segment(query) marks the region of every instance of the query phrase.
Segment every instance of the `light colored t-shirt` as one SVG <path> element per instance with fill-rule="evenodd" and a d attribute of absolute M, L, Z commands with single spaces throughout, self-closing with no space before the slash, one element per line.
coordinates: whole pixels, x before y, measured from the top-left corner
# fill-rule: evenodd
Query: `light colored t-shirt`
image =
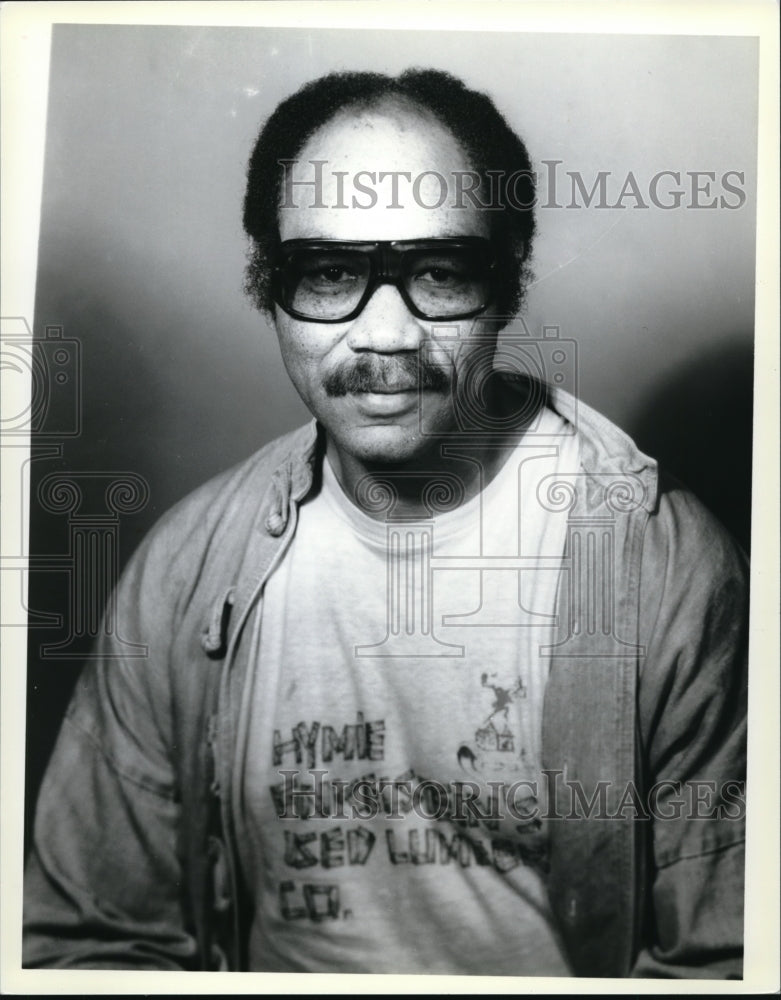
<path fill-rule="evenodd" d="M 344 494 L 325 460 L 320 492 L 301 506 L 295 541 L 266 584 L 252 680 L 247 686 L 240 730 L 240 854 L 255 905 L 250 941 L 251 968 L 265 971 L 565 975 L 570 972 L 547 901 L 547 826 L 535 813 L 539 793 L 541 708 L 550 660 L 539 649 L 550 642 L 567 513 L 544 510 L 540 498 L 545 477 L 577 470 L 577 448 L 561 419 L 546 409 L 536 432 L 508 452 L 501 470 L 475 499 L 426 521 L 377 521 L 364 514 Z"/>

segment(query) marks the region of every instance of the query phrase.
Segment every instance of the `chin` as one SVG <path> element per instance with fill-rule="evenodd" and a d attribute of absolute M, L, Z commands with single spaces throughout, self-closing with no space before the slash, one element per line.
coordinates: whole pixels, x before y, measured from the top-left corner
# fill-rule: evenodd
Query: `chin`
<path fill-rule="evenodd" d="M 438 447 L 438 441 L 431 437 L 421 435 L 417 425 L 413 428 L 390 425 L 380 425 L 353 430 L 347 437 L 334 438 L 338 450 L 368 467 L 375 466 L 395 466 L 413 463 Z"/>

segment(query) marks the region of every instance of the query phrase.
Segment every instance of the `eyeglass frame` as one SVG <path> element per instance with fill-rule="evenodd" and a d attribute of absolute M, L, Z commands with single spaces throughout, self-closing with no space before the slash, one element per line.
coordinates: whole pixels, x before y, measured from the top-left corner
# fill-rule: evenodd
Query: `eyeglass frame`
<path fill-rule="evenodd" d="M 478 236 L 382 241 L 348 241 L 329 239 L 292 239 L 281 242 L 277 249 L 277 258 L 302 247 L 314 250 L 358 250 L 369 259 L 369 274 L 366 288 L 350 314 L 336 318 L 313 317 L 285 305 L 283 301 L 282 264 L 276 263 L 272 270 L 271 290 L 274 301 L 290 316 L 303 321 L 330 324 L 348 322 L 358 317 L 380 285 L 390 284 L 396 287 L 406 306 L 414 317 L 431 322 L 467 319 L 480 315 L 489 307 L 496 293 L 496 259 L 491 240 Z M 489 289 L 487 301 L 477 308 L 463 313 L 430 316 L 423 313 L 413 302 L 402 281 L 401 263 L 404 248 L 417 251 L 452 249 L 480 249 L 485 251 Z"/>

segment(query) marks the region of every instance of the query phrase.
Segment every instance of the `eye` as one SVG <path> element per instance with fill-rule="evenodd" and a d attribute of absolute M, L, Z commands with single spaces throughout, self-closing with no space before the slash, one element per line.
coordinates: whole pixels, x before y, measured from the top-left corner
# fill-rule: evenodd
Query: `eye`
<path fill-rule="evenodd" d="M 354 288 L 364 279 L 364 273 L 369 267 L 362 259 L 355 259 L 354 255 L 314 252 L 303 255 L 295 262 L 294 271 L 296 284 L 307 287 L 321 294 L 339 292 Z"/>
<path fill-rule="evenodd" d="M 462 261 L 440 260 L 430 261 L 422 261 L 415 267 L 413 276 L 415 281 L 433 286 L 448 287 L 459 284 L 468 279 L 468 269 Z"/>
<path fill-rule="evenodd" d="M 443 267 L 432 267 L 423 275 L 433 282 L 442 283 L 452 278 L 455 272 L 451 269 L 447 269 Z"/>
<path fill-rule="evenodd" d="M 303 273 L 303 278 L 311 282 L 326 284 L 336 284 L 343 283 L 355 280 L 356 274 L 348 268 L 342 265 L 334 265 L 317 266 L 306 269 Z"/>

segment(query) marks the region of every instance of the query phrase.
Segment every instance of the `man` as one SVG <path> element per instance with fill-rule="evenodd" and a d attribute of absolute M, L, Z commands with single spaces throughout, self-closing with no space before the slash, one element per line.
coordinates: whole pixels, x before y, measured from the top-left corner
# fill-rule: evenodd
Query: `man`
<path fill-rule="evenodd" d="M 133 558 L 114 597 L 122 637 L 148 646 L 147 660 L 123 660 L 107 640 L 81 678 L 41 793 L 26 883 L 26 964 L 35 966 L 734 978 L 741 975 L 747 586 L 744 559 L 707 512 L 610 423 L 556 388 L 556 352 L 498 335 L 521 301 L 534 232 L 532 171 L 525 147 L 488 100 L 442 72 L 408 72 L 396 79 L 373 74 L 337 74 L 314 82 L 280 105 L 261 133 L 249 166 L 244 225 L 252 241 L 247 289 L 275 323 L 287 372 L 316 420 L 196 492 L 166 516 Z"/>

